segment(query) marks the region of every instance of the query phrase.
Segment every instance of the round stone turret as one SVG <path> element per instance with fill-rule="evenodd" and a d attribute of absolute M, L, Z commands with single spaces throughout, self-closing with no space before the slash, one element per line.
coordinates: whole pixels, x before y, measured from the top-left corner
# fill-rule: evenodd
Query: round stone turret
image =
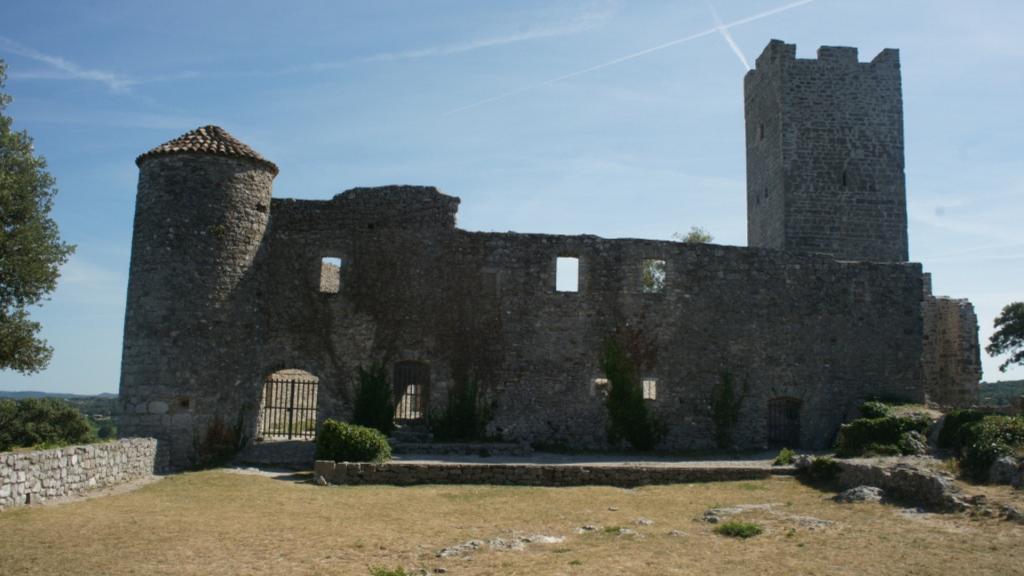
<path fill-rule="evenodd" d="M 218 126 L 203 126 L 140 155 L 136 161 L 140 170 L 133 235 L 121 376 L 122 434 L 172 439 L 172 463 L 186 466 L 202 459 L 203 443 L 227 441 L 210 437 L 229 433 L 235 423 L 220 417 L 240 413 L 230 389 L 248 359 L 239 357 L 239 342 L 254 339 L 253 313 L 244 309 L 249 291 L 254 289 L 248 274 L 261 247 L 269 218 L 272 182 L 278 171 L 276 166 Z"/>

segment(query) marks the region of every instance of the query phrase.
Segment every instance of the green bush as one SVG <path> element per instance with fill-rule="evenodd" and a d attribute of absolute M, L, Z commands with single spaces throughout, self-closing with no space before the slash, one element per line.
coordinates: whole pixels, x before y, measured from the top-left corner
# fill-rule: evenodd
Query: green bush
<path fill-rule="evenodd" d="M 386 435 L 394 429 L 394 418 L 395 408 L 392 390 L 383 364 L 373 364 L 368 370 L 359 366 L 358 373 L 359 384 L 356 392 L 353 409 L 353 423 L 359 425 L 375 429 Z"/>
<path fill-rule="evenodd" d="M 970 409 L 965 409 L 961 410 L 955 410 L 949 413 L 945 416 L 941 430 L 939 432 L 936 443 L 939 448 L 950 449 L 959 451 L 963 445 L 963 440 L 962 436 L 968 426 L 982 420 L 987 415 L 979 411 Z"/>
<path fill-rule="evenodd" d="M 392 569 L 381 566 L 374 567 L 369 567 L 369 572 L 371 576 L 411 576 L 412 572 L 407 572 L 403 567 L 397 567 Z"/>
<path fill-rule="evenodd" d="M 865 401 L 860 407 L 860 413 L 862 418 L 870 419 L 881 418 L 891 416 L 894 414 L 893 408 L 889 405 L 879 401 Z"/>
<path fill-rule="evenodd" d="M 448 402 L 442 411 L 431 418 L 431 431 L 436 439 L 444 441 L 475 440 L 482 439 L 486 436 L 486 427 L 491 414 L 482 401 L 478 381 L 471 377 L 459 378 L 449 391 Z"/>
<path fill-rule="evenodd" d="M 96 438 L 86 418 L 77 410 L 62 400 L 51 398 L 30 398 L 17 401 L 13 400 L 0 400 L 0 452 L 22 447 L 32 447 L 49 448 L 74 444 L 93 442 Z"/>
<path fill-rule="evenodd" d="M 328 419 L 324 423 L 316 442 L 316 459 L 355 462 L 383 462 L 391 459 L 391 448 L 385 436 L 379 431 L 375 429 Z"/>
<path fill-rule="evenodd" d="M 962 455 L 960 463 L 963 471 L 974 480 L 985 481 L 992 464 L 1001 457 L 1014 454 L 1019 448 L 1024 447 L 1024 416 L 1011 417 L 991 415 L 967 427 L 961 434 L 963 442 Z"/>
<path fill-rule="evenodd" d="M 841 471 L 840 464 L 830 457 L 824 456 L 813 458 L 809 466 L 805 469 L 803 473 L 808 480 L 814 483 L 827 484 L 833 483 L 838 477 Z"/>
<path fill-rule="evenodd" d="M 898 451 L 903 434 L 913 431 L 925 434 L 931 424 L 930 418 L 923 415 L 907 415 L 905 416 L 891 416 L 879 418 L 861 418 L 841 426 L 837 440 L 836 449 L 836 455 L 840 457 L 856 457 L 864 454 L 868 447 L 887 451 L 890 446 Z"/>
<path fill-rule="evenodd" d="M 792 464 L 795 456 L 795 452 L 788 448 L 782 448 L 774 460 L 772 465 L 779 466 L 784 465 L 788 465 Z"/>
<path fill-rule="evenodd" d="M 600 360 L 600 365 L 609 383 L 609 388 L 606 403 L 610 421 L 609 436 L 612 441 L 624 439 L 636 449 L 645 451 L 653 449 L 660 440 L 663 433 L 662 427 L 649 412 L 643 397 L 642 387 L 639 371 L 634 360 L 622 345 L 614 338 L 609 338 L 606 342 Z"/>
<path fill-rule="evenodd" d="M 761 534 L 763 530 L 760 526 L 752 522 L 734 521 L 728 521 L 717 526 L 714 530 L 715 534 L 745 539 Z"/>

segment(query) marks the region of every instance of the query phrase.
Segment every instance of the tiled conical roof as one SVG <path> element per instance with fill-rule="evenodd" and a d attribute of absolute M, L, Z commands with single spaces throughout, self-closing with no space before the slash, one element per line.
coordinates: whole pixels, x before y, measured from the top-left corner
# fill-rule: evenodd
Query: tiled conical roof
<path fill-rule="evenodd" d="M 219 126 L 208 125 L 196 129 L 161 145 L 137 157 L 136 164 L 140 165 L 142 161 L 151 157 L 181 153 L 204 154 L 242 158 L 252 160 L 270 169 L 275 176 L 278 172 L 277 166 L 261 156 L 251 148 L 235 138 Z"/>

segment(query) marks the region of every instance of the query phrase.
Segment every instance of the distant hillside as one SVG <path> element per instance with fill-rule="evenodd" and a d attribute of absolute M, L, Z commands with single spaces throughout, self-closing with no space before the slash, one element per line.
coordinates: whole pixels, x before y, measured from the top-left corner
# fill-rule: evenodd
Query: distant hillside
<path fill-rule="evenodd" d="M 1024 395 L 1024 380 L 1018 380 L 989 383 L 985 382 L 981 382 L 979 386 L 979 395 L 980 403 L 984 405 L 1008 405 L 1012 403 L 1014 399 Z"/>
<path fill-rule="evenodd" d="M 81 399 L 91 398 L 104 399 L 116 399 L 118 394 L 108 393 L 103 393 L 95 395 L 62 393 L 52 393 L 36 391 L 0 391 L 0 398 L 18 399 L 31 398 L 43 398 L 47 397 L 51 398 L 68 399 L 72 399 L 76 398 Z"/>

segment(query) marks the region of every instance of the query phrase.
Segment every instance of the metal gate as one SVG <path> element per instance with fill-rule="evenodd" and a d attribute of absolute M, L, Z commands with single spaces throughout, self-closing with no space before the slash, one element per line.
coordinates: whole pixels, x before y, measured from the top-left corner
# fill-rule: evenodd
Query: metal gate
<path fill-rule="evenodd" d="M 771 446 L 797 448 L 800 443 L 800 400 L 795 398 L 776 398 L 768 401 L 768 441 Z"/>
<path fill-rule="evenodd" d="M 421 421 L 426 418 L 429 402 L 430 370 L 428 364 L 412 361 L 404 361 L 396 364 L 394 368 L 394 385 L 396 406 L 395 420 L 399 422 L 406 422 Z"/>
<path fill-rule="evenodd" d="M 310 374 L 296 370 L 286 370 L 270 375 L 265 382 L 261 404 L 258 436 L 264 439 L 314 439 L 317 419 L 317 396 L 318 380 Z"/>

